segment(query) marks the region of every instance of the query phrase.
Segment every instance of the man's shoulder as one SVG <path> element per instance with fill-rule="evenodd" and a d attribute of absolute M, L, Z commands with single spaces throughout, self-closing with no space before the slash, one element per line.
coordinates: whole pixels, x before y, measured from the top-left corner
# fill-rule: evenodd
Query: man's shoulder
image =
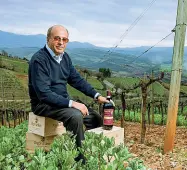
<path fill-rule="evenodd" d="M 71 59 L 67 52 L 64 52 L 64 55 L 65 59 L 69 61 L 70 63 L 71 61 Z"/>
<path fill-rule="evenodd" d="M 45 52 L 47 51 L 43 48 L 41 48 L 41 49 L 34 53 L 32 57 L 31 58 L 31 62 L 38 61 L 43 61 L 47 58 L 46 55 L 49 55 Z"/>
<path fill-rule="evenodd" d="M 64 56 L 68 56 L 66 57 L 70 58 L 67 52 L 64 51 Z"/>

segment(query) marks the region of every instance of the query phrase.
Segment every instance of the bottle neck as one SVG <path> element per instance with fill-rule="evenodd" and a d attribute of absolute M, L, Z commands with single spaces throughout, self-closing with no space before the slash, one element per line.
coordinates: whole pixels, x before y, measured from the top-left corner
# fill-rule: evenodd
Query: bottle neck
<path fill-rule="evenodd" d="M 110 90 L 107 90 L 107 98 L 106 96 L 107 100 L 109 100 L 113 97 L 111 97 L 111 93 Z"/>
<path fill-rule="evenodd" d="M 107 100 L 111 100 L 112 99 L 111 96 L 107 96 L 107 98 L 106 96 Z"/>

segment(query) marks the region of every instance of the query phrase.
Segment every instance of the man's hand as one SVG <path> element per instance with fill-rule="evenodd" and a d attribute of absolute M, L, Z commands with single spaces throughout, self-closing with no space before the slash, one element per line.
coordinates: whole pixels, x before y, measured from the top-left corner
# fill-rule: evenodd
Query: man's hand
<path fill-rule="evenodd" d="M 99 104 L 100 103 L 109 103 L 109 101 L 105 98 L 107 97 L 99 96 L 97 100 Z"/>
<path fill-rule="evenodd" d="M 97 101 L 99 102 L 97 103 L 107 103 L 111 102 L 113 105 L 114 106 L 115 106 L 114 102 L 111 100 L 109 101 L 105 98 L 107 97 L 99 96 Z"/>
<path fill-rule="evenodd" d="M 73 101 L 72 103 L 72 107 L 77 109 L 81 111 L 82 115 L 85 116 L 89 114 L 88 111 L 87 107 L 84 105 L 84 104 Z"/>

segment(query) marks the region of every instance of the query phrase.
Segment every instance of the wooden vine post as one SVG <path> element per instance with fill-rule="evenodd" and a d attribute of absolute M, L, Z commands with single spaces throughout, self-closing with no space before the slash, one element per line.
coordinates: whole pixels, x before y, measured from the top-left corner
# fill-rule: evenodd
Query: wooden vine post
<path fill-rule="evenodd" d="M 123 91 L 121 94 L 122 110 L 121 123 L 121 127 L 124 128 L 124 144 L 125 142 L 125 136 L 126 138 L 125 133 L 126 135 L 125 130 L 125 118 L 124 120 L 126 106 L 125 98 L 125 94 Z"/>
<path fill-rule="evenodd" d="M 5 115 L 6 111 L 4 110 L 6 110 L 5 105 L 5 93 L 4 82 L 4 78 L 2 74 L 1 76 L 1 80 L 2 94 L 2 125 L 5 125 L 6 121 L 5 120 L 6 116 Z"/>
<path fill-rule="evenodd" d="M 87 82 L 88 80 L 88 76 L 90 76 L 90 72 L 86 69 L 82 69 L 84 70 L 80 70 L 82 71 L 84 75 L 84 78 Z M 87 105 L 87 96 L 85 96 L 85 102 Z"/>
<path fill-rule="evenodd" d="M 154 87 L 152 83 L 151 85 L 151 90 L 150 103 L 150 107 L 151 105 L 150 110 L 150 115 L 152 116 L 151 123 L 152 124 L 154 124 L 154 94 L 153 96 L 154 92 Z M 153 71 L 152 69 L 151 78 L 153 79 L 154 78 Z"/>
<path fill-rule="evenodd" d="M 181 79 L 182 67 L 184 51 L 185 38 L 187 21 L 187 0 L 178 0 L 178 4 L 177 15 L 175 31 L 174 46 L 173 53 L 171 79 L 170 85 L 169 100 L 168 105 L 167 122 L 165 135 L 164 148 L 164 153 L 168 153 L 168 152 L 173 150 L 174 146 L 174 142 L 176 129 L 176 122 L 177 118 L 178 106 L 180 87 Z"/>

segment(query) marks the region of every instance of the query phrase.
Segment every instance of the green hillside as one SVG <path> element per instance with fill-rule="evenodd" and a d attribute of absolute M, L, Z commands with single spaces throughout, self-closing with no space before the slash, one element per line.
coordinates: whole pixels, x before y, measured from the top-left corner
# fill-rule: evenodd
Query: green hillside
<path fill-rule="evenodd" d="M 4 56 L 0 56 L 0 68 L 4 68 L 8 70 L 10 70 L 21 73 L 27 73 L 28 69 L 28 61 L 22 59 L 9 57 Z"/>
<path fill-rule="evenodd" d="M 7 99 L 13 99 L 13 97 L 16 99 L 21 99 L 25 98 L 29 99 L 28 94 L 28 78 L 27 74 L 28 68 L 28 62 L 24 60 L 16 58 L 1 56 L 0 57 L 0 69 L 1 85 L 4 80 L 4 97 Z M 136 77 L 113 77 L 109 78 L 105 79 L 110 82 L 116 86 L 122 89 L 127 89 L 131 88 L 136 85 L 140 83 L 140 78 Z M 153 85 L 154 92 L 153 93 L 155 97 L 168 97 L 169 92 L 166 87 L 165 89 L 160 83 L 156 82 Z M 75 98 L 79 97 L 82 101 L 87 102 L 89 103 L 93 101 L 91 98 L 85 96 L 85 95 L 73 88 L 68 85 L 68 91 L 71 97 Z M 103 92 L 103 86 L 100 81 L 98 81 L 91 73 L 91 76 L 88 76 L 88 82 L 99 92 L 104 96 L 107 94 L 104 90 Z M 140 88 L 137 88 L 129 93 L 127 96 L 131 96 L 130 98 L 136 97 L 140 97 L 141 96 L 141 92 Z M 181 86 L 181 92 L 187 94 L 187 87 L 185 86 Z M 150 96 L 151 91 L 149 87 L 148 92 L 148 96 Z M 0 95 L 3 96 L 3 92 L 1 87 Z M 169 86 L 170 85 L 165 83 L 165 85 Z M 3 80 L 2 82 L 2 78 L 3 76 Z"/>
<path fill-rule="evenodd" d="M 118 78 L 120 77 L 116 77 L 114 78 L 107 78 L 108 81 L 112 83 L 118 87 L 122 89 L 131 89 L 136 85 L 138 85 L 140 81 L 140 78 L 132 77 L 124 77 L 124 78 L 122 77 Z M 157 82 L 153 83 L 153 87 L 154 91 L 153 94 L 157 96 L 165 96 L 169 94 L 169 91 L 162 86 L 162 85 Z M 131 91 L 131 92 L 141 94 L 141 90 L 140 87 L 136 89 Z M 150 93 L 150 89 L 148 89 L 148 96 Z"/>
<path fill-rule="evenodd" d="M 6 69 L 0 68 L 0 87 L 1 85 L 0 92 L 0 107 L 11 108 L 15 108 L 20 109 L 25 107 L 30 108 L 28 93 L 27 89 L 21 81 L 21 79 L 17 78 L 12 72 L 12 71 Z"/>
<path fill-rule="evenodd" d="M 4 93 L 4 95 L 7 99 L 11 99 L 11 98 L 15 97 L 15 100 L 18 96 L 22 96 L 22 97 L 27 94 L 27 90 L 24 86 L 24 84 L 20 81 L 22 80 L 18 78 L 14 72 L 1 68 L 0 69 L 0 79 L 1 89 L 1 93 Z"/>

